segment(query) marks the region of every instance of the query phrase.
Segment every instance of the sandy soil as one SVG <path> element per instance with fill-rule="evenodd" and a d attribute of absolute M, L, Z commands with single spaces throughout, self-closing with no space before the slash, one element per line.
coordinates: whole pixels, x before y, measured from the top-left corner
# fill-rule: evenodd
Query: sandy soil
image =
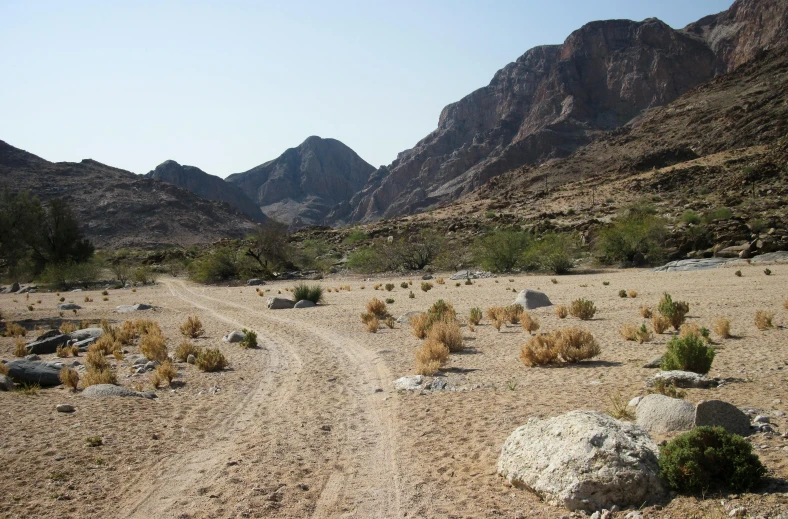
<path fill-rule="evenodd" d="M 717 390 L 688 390 L 688 401 L 717 398 L 769 412 L 788 409 L 788 312 L 782 306 L 788 294 L 788 266 L 777 266 L 768 278 L 761 267 L 742 267 L 743 277 L 734 277 L 732 269 L 687 273 L 647 273 L 629 270 L 557 277 L 554 285 L 548 276 L 519 276 L 480 280 L 473 285 L 437 284 L 427 294 L 418 289 L 419 277 L 323 280 L 324 287 L 350 286 L 351 290 L 326 293 L 326 305 L 314 309 L 270 311 L 252 287 L 203 287 L 178 279 L 162 279 L 157 286 L 111 292 L 106 303 L 99 292 L 65 293 L 65 297 L 83 306 L 77 320 L 151 318 L 160 322 L 171 350 L 180 342 L 179 325 L 190 315 L 199 315 L 207 331 L 197 344 L 220 348 L 230 360 L 229 370 L 204 374 L 191 365 L 179 364 L 178 385 L 158 390 L 156 401 L 134 398 L 88 399 L 61 387 L 40 390 L 33 396 L 18 391 L 0 394 L 0 497 L 0 516 L 61 518 L 158 517 L 198 518 L 207 517 L 562 517 L 567 510 L 550 507 L 528 492 L 511 488 L 495 472 L 502 441 L 530 416 L 550 417 L 574 409 L 609 410 L 612 395 L 629 398 L 645 393 L 644 382 L 654 371 L 640 366 L 663 351 L 668 333 L 640 346 L 618 335 L 622 323 L 641 324 L 640 305 L 655 305 L 664 291 L 690 303 L 690 321 L 709 327 L 715 317 L 729 317 L 735 338 L 721 341 L 710 375 L 730 380 Z M 550 308 L 533 311 L 544 330 L 577 324 L 591 331 L 602 346 L 602 355 L 593 362 L 555 368 L 525 368 L 518 359 L 519 347 L 528 337 L 518 325 L 497 331 L 485 321 L 472 332 L 464 327 L 467 353 L 453 355 L 444 376 L 458 391 L 403 393 L 393 390 L 392 380 L 414 372 L 413 351 L 421 344 L 405 326 L 367 334 L 358 316 L 372 296 L 393 298 L 392 314 L 426 309 L 438 298 L 449 300 L 463 317 L 472 308 L 508 304 L 523 287 L 544 290 L 556 305 L 586 296 L 600 309 L 593 321 L 559 320 Z M 788 441 L 780 435 L 756 434 L 750 437 L 770 476 L 756 494 L 678 498 L 643 510 L 647 517 L 726 517 L 732 507 L 746 506 L 748 515 L 788 513 Z M 9 320 L 57 318 L 55 293 L 0 296 L 1 312 Z M 132 344 L 124 361 L 113 361 L 122 385 L 150 387 L 146 376 L 131 376 L 129 366 L 140 350 Z M 260 348 L 248 350 L 220 341 L 228 331 L 244 328 L 257 330 Z M 752 319 L 758 308 L 775 312 L 775 329 L 760 332 Z M 113 314 L 116 304 L 151 303 L 160 309 L 136 314 Z M 0 337 L 0 358 L 12 361 L 13 339 Z M 293 285 L 279 281 L 264 287 L 268 297 Z M 78 409 L 74 414 L 56 413 L 55 405 L 69 402 Z M 390 282 L 397 286 L 391 293 L 372 290 L 375 284 Z M 772 419 L 777 432 L 788 432 L 788 419 Z M 101 436 L 103 446 L 88 447 L 85 437 Z M 635 299 L 618 297 L 621 288 L 639 292 Z M 414 299 L 399 284 L 413 279 Z"/>

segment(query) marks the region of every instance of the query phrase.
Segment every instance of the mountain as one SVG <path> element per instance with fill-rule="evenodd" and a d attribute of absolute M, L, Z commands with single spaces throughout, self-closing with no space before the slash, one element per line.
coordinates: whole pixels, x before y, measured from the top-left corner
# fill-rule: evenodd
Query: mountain
<path fill-rule="evenodd" d="M 289 149 L 277 158 L 244 172 L 231 175 L 226 178 L 227 182 L 239 188 L 260 207 L 267 216 L 283 222 L 294 228 L 324 223 L 325 218 L 334 206 L 347 203 L 365 184 L 375 169 L 361 158 L 351 149 L 339 141 L 312 136 L 308 138 L 298 147 Z"/>
<path fill-rule="evenodd" d="M 645 110 L 666 105 L 694 87 L 747 62 L 767 48 L 780 44 L 787 35 L 788 3 L 783 0 L 737 0 L 728 11 L 704 18 L 679 31 L 654 18 L 638 22 L 618 20 L 591 22 L 571 34 L 562 45 L 537 46 L 495 74 L 491 83 L 443 109 L 436 129 L 413 148 L 400 153 L 394 162 L 375 171 L 360 193 L 331 212 L 326 219 L 328 223 L 364 222 L 417 212 L 452 201 L 483 185 L 491 178 L 527 164 L 537 164 L 568 155 L 603 134 L 621 127 Z"/>
<path fill-rule="evenodd" d="M 257 205 L 236 186 L 226 182 L 221 178 L 207 173 L 196 167 L 184 165 L 183 166 L 172 160 L 167 160 L 144 176 L 166 182 L 187 189 L 198 196 L 208 200 L 223 201 L 238 209 L 251 218 L 262 223 L 266 218 Z"/>
<path fill-rule="evenodd" d="M 68 202 L 84 233 L 97 247 L 115 248 L 130 247 L 152 248 L 174 245 L 184 246 L 215 241 L 230 237 L 241 238 L 253 231 L 256 224 L 248 217 L 226 203 L 205 200 L 180 187 L 151 178 L 144 178 L 127 171 L 111 167 L 89 159 L 76 163 L 65 162 L 53 163 L 0 141 L 0 188 L 6 188 L 13 192 L 28 190 L 43 201 L 54 198 L 60 198 Z"/>

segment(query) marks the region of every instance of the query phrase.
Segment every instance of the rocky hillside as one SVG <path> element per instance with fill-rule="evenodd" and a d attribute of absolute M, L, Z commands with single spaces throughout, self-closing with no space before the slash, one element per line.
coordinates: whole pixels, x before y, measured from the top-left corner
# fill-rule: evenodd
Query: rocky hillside
<path fill-rule="evenodd" d="M 238 209 L 254 220 L 261 222 L 267 219 L 258 206 L 236 186 L 225 181 L 221 178 L 207 173 L 194 166 L 181 165 L 171 159 L 164 162 L 148 173 L 146 177 L 160 180 L 184 188 L 205 199 L 225 202 Z"/>
<path fill-rule="evenodd" d="M 295 228 L 322 223 L 335 205 L 344 204 L 365 185 L 374 169 L 351 149 L 339 141 L 312 136 L 305 140 L 300 146 L 286 150 L 281 156 L 245 172 L 231 175 L 226 178 L 227 182 L 239 188 L 260 207 L 267 216 L 283 222 Z"/>
<path fill-rule="evenodd" d="M 27 189 L 43 201 L 58 197 L 69 203 L 85 234 L 97 246 L 111 248 L 132 247 L 151 248 L 173 245 L 183 246 L 216 241 L 228 237 L 242 237 L 250 233 L 256 225 L 251 219 L 228 204 L 205 200 L 182 188 L 150 178 L 146 178 L 87 159 L 77 163 L 62 162 L 53 163 L 0 141 L 0 186 L 14 192 Z"/>
<path fill-rule="evenodd" d="M 620 20 L 592 22 L 571 34 L 563 44 L 533 48 L 495 74 L 491 83 L 443 109 L 437 129 L 410 149 L 400 153 L 393 163 L 376 171 L 360 193 L 328 215 L 328 223 L 368 221 L 421 211 L 450 201 L 477 188 L 495 176 L 527 164 L 535 164 L 568 155 L 604 133 L 621 127 L 647 109 L 666 105 L 694 87 L 747 62 L 767 48 L 780 44 L 787 36 L 788 4 L 782 0 L 739 0 L 726 12 L 705 18 L 679 31 L 654 18 L 639 22 Z"/>

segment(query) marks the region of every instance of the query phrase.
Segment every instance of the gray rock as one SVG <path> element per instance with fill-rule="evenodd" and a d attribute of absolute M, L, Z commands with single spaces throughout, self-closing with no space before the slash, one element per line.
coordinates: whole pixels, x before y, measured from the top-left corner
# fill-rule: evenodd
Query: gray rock
<path fill-rule="evenodd" d="M 289 309 L 294 308 L 295 302 L 289 299 L 280 297 L 272 297 L 267 300 L 267 307 L 274 310 L 277 309 Z"/>
<path fill-rule="evenodd" d="M 643 368 L 649 369 L 654 368 L 659 368 L 661 364 L 663 357 L 662 355 L 655 357 L 645 364 L 644 363 Z"/>
<path fill-rule="evenodd" d="M 75 409 L 73 405 L 67 404 L 60 404 L 56 406 L 56 410 L 57 412 L 66 413 L 71 413 L 75 411 Z"/>
<path fill-rule="evenodd" d="M 186 361 L 188 364 L 192 364 L 192 365 L 196 363 L 196 358 L 193 354 L 189 354 L 187 357 Z"/>
<path fill-rule="evenodd" d="M 394 381 L 394 385 L 395 389 L 408 391 L 424 389 L 423 388 L 425 377 L 418 375 L 414 375 L 412 376 L 408 376 L 402 377 Z"/>
<path fill-rule="evenodd" d="M 674 398 L 659 394 L 645 395 L 636 408 L 636 423 L 651 432 L 660 433 L 688 430 L 693 428 L 695 420 L 695 409 L 693 405 L 683 400 Z"/>
<path fill-rule="evenodd" d="M 225 342 L 234 343 L 238 343 L 244 340 L 245 334 L 241 332 L 235 330 L 226 335 L 221 339 Z"/>
<path fill-rule="evenodd" d="M 433 279 L 433 276 L 430 274 L 425 274 L 422 276 L 422 280 L 429 280 Z"/>
<path fill-rule="evenodd" d="M 299 309 L 304 308 L 311 308 L 317 306 L 315 303 L 309 300 L 301 300 L 297 302 L 296 302 L 293 308 Z"/>
<path fill-rule="evenodd" d="M 541 292 L 528 289 L 525 289 L 519 293 L 514 302 L 514 304 L 520 304 L 523 308 L 527 310 L 551 306 L 553 306 L 547 295 Z"/>
<path fill-rule="evenodd" d="M 705 270 L 718 268 L 718 267 L 734 260 L 731 258 L 703 258 L 699 259 L 689 259 L 670 262 L 663 266 L 652 269 L 651 272 L 679 272 Z"/>
<path fill-rule="evenodd" d="M 56 386 L 61 384 L 59 377 L 59 372 L 63 365 L 59 363 L 49 363 L 24 360 L 18 360 L 8 363 L 9 371 L 8 376 L 17 383 L 33 383 L 38 384 L 43 387 Z"/>
<path fill-rule="evenodd" d="M 763 415 L 759 415 L 755 417 L 753 421 L 756 423 L 760 423 L 769 424 L 771 419 L 767 416 Z"/>
<path fill-rule="evenodd" d="M 412 311 L 414 312 L 408 312 L 400 316 L 396 321 L 397 323 L 402 324 L 410 324 L 410 319 L 422 313 L 423 312 Z"/>
<path fill-rule="evenodd" d="M 143 366 L 148 363 L 148 359 L 144 357 L 141 357 L 134 360 L 132 365 L 137 366 Z"/>
<path fill-rule="evenodd" d="M 42 340 L 31 342 L 25 346 L 26 352 L 33 354 L 51 354 L 56 352 L 58 347 L 63 346 L 68 342 L 70 336 L 63 334 L 59 334 Z"/>
<path fill-rule="evenodd" d="M 15 385 L 11 378 L 6 375 L 0 375 L 0 391 L 10 391 L 14 389 Z"/>
<path fill-rule="evenodd" d="M 57 309 L 59 311 L 63 311 L 80 310 L 82 307 L 74 303 L 61 303 L 63 304 L 58 304 Z"/>
<path fill-rule="evenodd" d="M 63 333 L 56 329 L 53 329 L 45 331 L 38 336 L 36 337 L 35 341 L 40 341 L 58 336 L 62 334 Z"/>
<path fill-rule="evenodd" d="M 95 343 L 98 339 L 94 337 L 90 338 L 88 338 L 80 341 L 74 342 L 73 345 L 78 347 L 78 348 L 81 352 L 86 351 L 91 344 Z"/>
<path fill-rule="evenodd" d="M 128 313 L 147 310 L 153 309 L 152 305 L 142 304 L 137 304 L 133 305 L 126 305 L 116 306 L 116 313 Z"/>
<path fill-rule="evenodd" d="M 607 415 L 593 411 L 574 411 L 545 420 L 530 419 L 527 424 L 516 429 L 504 443 L 498 463 L 498 473 L 516 487 L 529 489 L 553 505 L 561 505 L 571 510 L 584 510 L 589 512 L 613 506 L 638 506 L 660 498 L 664 492 L 659 479 L 658 448 L 644 429 L 636 425 L 618 421 Z"/>
<path fill-rule="evenodd" d="M 97 339 L 101 337 L 104 333 L 102 328 L 84 328 L 70 333 L 69 336 L 72 340 L 79 342 L 89 339 Z"/>
<path fill-rule="evenodd" d="M 648 382 L 648 386 L 653 386 L 656 381 L 663 380 L 668 384 L 673 384 L 679 388 L 707 388 L 713 385 L 716 381 L 705 376 L 693 372 L 681 371 L 676 370 L 674 371 L 662 371 L 654 375 Z"/>
<path fill-rule="evenodd" d="M 464 280 L 470 278 L 475 279 L 471 277 L 472 275 L 469 271 L 465 270 L 461 270 L 459 271 L 458 271 L 449 278 L 452 280 Z"/>
<path fill-rule="evenodd" d="M 108 384 L 99 384 L 87 387 L 82 391 L 81 395 L 85 397 L 138 397 L 151 399 L 156 398 L 155 393 L 149 392 L 140 392 L 131 390 L 124 387 Z"/>
<path fill-rule="evenodd" d="M 29 355 L 24 356 L 25 360 L 32 361 L 40 361 L 41 359 L 41 357 L 39 355 L 35 354 L 29 354 Z"/>
<path fill-rule="evenodd" d="M 3 293 L 8 294 L 17 292 L 20 290 L 20 286 L 18 282 L 14 282 L 14 283 L 5 289 L 4 288 Z"/>
<path fill-rule="evenodd" d="M 749 434 L 750 428 L 750 424 L 749 417 L 735 406 L 727 402 L 719 400 L 700 401 L 696 406 L 694 424 L 696 426 L 721 426 L 731 433 L 745 436 Z"/>
<path fill-rule="evenodd" d="M 640 402 L 643 398 L 642 396 L 638 396 L 633 398 L 628 402 L 628 407 L 631 407 L 636 408 Z"/>
<path fill-rule="evenodd" d="M 156 361 L 147 361 L 149 362 L 145 363 L 144 368 L 147 371 L 151 371 L 156 369 L 156 367 L 160 364 Z"/>
<path fill-rule="evenodd" d="M 17 291 L 17 294 L 34 293 L 38 292 L 37 291 L 37 286 L 35 285 L 30 285 L 30 286 L 19 288 L 21 289 Z"/>
<path fill-rule="evenodd" d="M 264 285 L 266 284 L 264 280 L 256 278 L 252 278 L 254 279 L 249 279 L 247 282 L 247 286 L 259 286 Z"/>

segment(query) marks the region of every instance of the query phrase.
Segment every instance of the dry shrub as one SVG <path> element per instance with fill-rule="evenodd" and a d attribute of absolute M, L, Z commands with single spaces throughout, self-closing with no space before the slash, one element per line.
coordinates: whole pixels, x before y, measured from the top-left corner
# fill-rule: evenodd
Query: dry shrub
<path fill-rule="evenodd" d="M 156 360 L 162 362 L 167 359 L 167 349 L 164 338 L 160 331 L 151 330 L 141 336 L 140 346 L 140 350 L 143 355 L 150 360 Z"/>
<path fill-rule="evenodd" d="M 109 335 L 103 335 L 94 342 L 88 349 L 95 349 L 101 351 L 104 355 L 108 355 L 112 354 L 117 350 L 121 350 L 121 343 Z"/>
<path fill-rule="evenodd" d="M 96 343 L 90 345 L 85 356 L 85 362 L 89 368 L 99 370 L 108 369 L 109 367 L 106 357 L 102 349 L 98 347 Z"/>
<path fill-rule="evenodd" d="M 427 339 L 415 353 L 416 359 L 416 368 L 417 374 L 429 376 L 435 374 L 438 370 L 448 359 L 450 353 L 448 347 L 441 343 L 432 339 Z"/>
<path fill-rule="evenodd" d="M 166 380 L 168 385 L 170 385 L 172 381 L 177 375 L 177 370 L 173 364 L 169 359 L 157 366 L 154 372 L 162 381 Z"/>
<path fill-rule="evenodd" d="M 425 281 L 421 283 L 421 290 L 425 292 L 427 292 L 433 288 L 433 284 Z"/>
<path fill-rule="evenodd" d="M 689 310 L 689 304 L 686 302 L 676 301 L 675 303 L 669 293 L 664 293 L 664 294 L 658 306 L 658 310 L 661 315 L 667 318 L 675 330 L 679 330 L 684 321 Z"/>
<path fill-rule="evenodd" d="M 444 285 L 445 283 L 445 279 L 441 277 L 437 277 L 439 278 L 436 278 L 436 283 L 440 285 Z"/>
<path fill-rule="evenodd" d="M 108 384 L 117 385 L 117 378 L 114 372 L 108 367 L 101 369 L 91 367 L 83 377 L 82 376 L 83 388 L 85 388 L 93 385 L 104 384 Z"/>
<path fill-rule="evenodd" d="M 632 298 L 636 298 L 638 296 L 638 292 L 634 290 L 629 290 L 627 293 L 628 297 Z"/>
<path fill-rule="evenodd" d="M 551 335 L 537 335 L 530 338 L 528 342 L 521 347 L 520 354 L 520 358 L 525 366 L 530 367 L 545 365 L 555 363 L 558 359 L 558 352 L 554 345 L 554 341 Z"/>
<path fill-rule="evenodd" d="M 686 396 L 686 392 L 677 389 L 674 382 L 667 383 L 664 379 L 658 379 L 654 381 L 654 385 L 649 391 L 649 393 L 656 393 L 660 394 L 674 398 L 682 399 Z"/>
<path fill-rule="evenodd" d="M 197 356 L 196 365 L 201 371 L 212 372 L 223 370 L 227 365 L 227 361 L 226 359 L 219 349 L 206 349 Z"/>
<path fill-rule="evenodd" d="M 132 321 L 135 327 L 138 335 L 140 335 L 151 332 L 157 332 L 161 335 L 161 330 L 157 322 L 151 320 L 145 319 L 139 319 Z"/>
<path fill-rule="evenodd" d="M 471 308 L 469 318 L 469 323 L 474 326 L 479 324 L 482 318 L 482 312 L 480 308 L 476 307 Z"/>
<path fill-rule="evenodd" d="M 568 308 L 564 305 L 557 305 L 555 311 L 556 315 L 561 319 L 563 319 L 567 317 L 569 312 L 568 313 Z"/>
<path fill-rule="evenodd" d="M 410 317 L 410 324 L 413 333 L 417 338 L 422 339 L 426 337 L 427 329 L 428 328 L 429 316 L 425 313 L 421 313 Z"/>
<path fill-rule="evenodd" d="M 499 332 L 504 323 L 504 322 L 501 318 L 497 317 L 496 317 L 492 320 L 492 324 L 495 329 Z"/>
<path fill-rule="evenodd" d="M 64 334 L 69 334 L 77 330 L 76 325 L 70 322 L 67 321 L 60 324 L 59 331 Z"/>
<path fill-rule="evenodd" d="M 125 321 L 118 330 L 116 328 L 116 339 L 123 345 L 127 345 L 132 343 L 137 337 L 138 333 L 136 323 L 133 321 Z"/>
<path fill-rule="evenodd" d="M 10 369 L 7 364 L 0 362 L 0 375 L 6 375 L 9 373 Z"/>
<path fill-rule="evenodd" d="M 649 341 L 653 338 L 653 334 L 649 331 L 644 322 L 636 333 L 636 339 L 639 344 L 642 344 Z"/>
<path fill-rule="evenodd" d="M 6 324 L 5 337 L 22 337 L 26 336 L 26 329 L 14 322 L 10 322 Z"/>
<path fill-rule="evenodd" d="M 384 322 L 389 329 L 393 329 L 395 325 L 395 321 L 393 317 L 390 316 L 386 318 Z"/>
<path fill-rule="evenodd" d="M 596 309 L 592 301 L 581 298 L 572 302 L 569 308 L 569 314 L 582 320 L 589 320 L 595 315 Z"/>
<path fill-rule="evenodd" d="M 196 358 L 200 354 L 202 350 L 197 346 L 190 341 L 184 340 L 178 346 L 175 351 L 175 357 L 177 361 L 185 362 L 190 354 Z"/>
<path fill-rule="evenodd" d="M 433 324 L 427 333 L 427 340 L 439 342 L 447 347 L 450 352 L 458 352 L 463 351 L 464 347 L 462 333 L 459 325 L 456 321 L 450 322 L 438 321 Z"/>
<path fill-rule="evenodd" d="M 77 389 L 80 378 L 78 373 L 75 369 L 65 366 L 60 369 L 59 378 L 62 384 L 73 391 L 76 391 Z"/>
<path fill-rule="evenodd" d="M 390 315 L 385 302 L 377 298 L 373 298 L 372 300 L 367 303 L 366 308 L 368 314 L 371 314 L 379 319 L 384 319 Z"/>
<path fill-rule="evenodd" d="M 71 352 L 71 348 L 72 347 L 68 346 L 63 345 L 65 346 L 58 346 L 56 350 L 56 356 L 60 358 L 64 358 L 69 356 Z"/>
<path fill-rule="evenodd" d="M 619 391 L 618 393 L 609 395 L 609 399 L 611 406 L 608 412 L 609 415 L 618 420 L 624 420 L 633 421 L 635 417 L 634 413 L 629 408 L 627 402 Z"/>
<path fill-rule="evenodd" d="M 373 333 L 377 333 L 378 330 L 380 325 L 380 322 L 378 318 L 374 316 L 371 317 L 371 318 L 366 321 L 366 328 L 368 332 Z"/>
<path fill-rule="evenodd" d="M 707 343 L 711 343 L 710 333 L 708 329 L 704 327 L 700 327 L 696 324 L 692 323 L 686 323 L 681 326 L 679 335 L 681 338 L 685 338 L 691 335 L 704 339 Z"/>
<path fill-rule="evenodd" d="M 512 304 L 505 307 L 505 315 L 504 320 L 508 322 L 513 325 L 518 324 L 524 311 L 522 305 L 518 304 Z"/>
<path fill-rule="evenodd" d="M 536 317 L 532 317 L 529 312 L 523 312 L 521 315 L 521 322 L 523 329 L 527 332 L 536 332 L 540 327 L 540 322 Z"/>
<path fill-rule="evenodd" d="M 731 337 L 730 324 L 730 320 L 723 318 L 718 318 L 714 323 L 712 327 L 714 333 L 722 338 L 726 339 Z"/>
<path fill-rule="evenodd" d="M 24 357 L 27 355 L 27 351 L 25 347 L 26 345 L 25 341 L 21 337 L 17 337 L 15 341 L 14 350 L 14 356 L 19 357 Z"/>
<path fill-rule="evenodd" d="M 652 317 L 652 313 L 651 308 L 646 305 L 641 305 L 640 310 L 639 308 L 640 314 L 643 318 L 648 319 Z"/>
<path fill-rule="evenodd" d="M 199 337 L 204 334 L 204 329 L 199 317 L 195 316 L 190 316 L 180 327 L 181 334 L 186 337 L 195 338 Z"/>
<path fill-rule="evenodd" d="M 758 310 L 755 315 L 755 323 L 759 330 L 766 330 L 770 329 L 774 327 L 773 323 L 774 313 L 762 310 Z"/>
<path fill-rule="evenodd" d="M 592 358 L 598 356 L 601 351 L 591 332 L 575 327 L 555 331 L 556 343 L 560 356 L 567 362 L 576 362 Z"/>
<path fill-rule="evenodd" d="M 506 308 L 501 306 L 492 306 L 494 307 L 487 308 L 486 311 L 487 318 L 492 321 L 497 319 L 502 321 L 505 320 Z"/>
<path fill-rule="evenodd" d="M 666 317 L 659 315 L 653 315 L 651 319 L 652 328 L 656 334 L 662 334 L 667 330 L 670 325 L 670 321 Z"/>
<path fill-rule="evenodd" d="M 637 337 L 638 327 L 634 325 L 628 324 L 624 324 L 620 330 L 620 334 L 628 341 L 635 341 Z"/>

